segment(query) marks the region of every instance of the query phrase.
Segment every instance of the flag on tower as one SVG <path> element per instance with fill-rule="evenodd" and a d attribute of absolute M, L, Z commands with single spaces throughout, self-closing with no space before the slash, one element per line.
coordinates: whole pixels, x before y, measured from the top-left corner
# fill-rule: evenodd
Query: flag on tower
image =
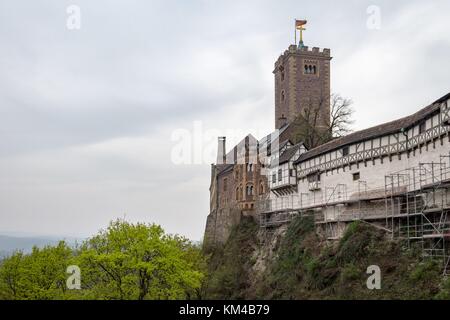
<path fill-rule="evenodd" d="M 298 31 L 299 30 L 303 28 L 301 27 L 307 23 L 307 20 L 297 20 L 296 18 L 295 23 L 295 27 Z"/>

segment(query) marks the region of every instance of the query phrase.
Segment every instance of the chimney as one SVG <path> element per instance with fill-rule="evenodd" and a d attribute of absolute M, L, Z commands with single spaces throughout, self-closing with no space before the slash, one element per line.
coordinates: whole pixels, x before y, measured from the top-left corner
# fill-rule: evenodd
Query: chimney
<path fill-rule="evenodd" d="M 217 160 L 217 164 L 226 164 L 226 137 L 218 137 L 218 147 Z"/>

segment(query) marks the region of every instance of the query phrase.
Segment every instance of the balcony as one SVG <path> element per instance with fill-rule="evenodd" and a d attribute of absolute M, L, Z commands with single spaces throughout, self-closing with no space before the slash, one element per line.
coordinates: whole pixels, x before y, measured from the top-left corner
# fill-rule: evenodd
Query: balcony
<path fill-rule="evenodd" d="M 271 190 L 275 190 L 279 189 L 296 187 L 297 183 L 296 178 L 291 176 L 284 178 L 281 181 L 273 182 L 270 183 L 270 188 Z"/>

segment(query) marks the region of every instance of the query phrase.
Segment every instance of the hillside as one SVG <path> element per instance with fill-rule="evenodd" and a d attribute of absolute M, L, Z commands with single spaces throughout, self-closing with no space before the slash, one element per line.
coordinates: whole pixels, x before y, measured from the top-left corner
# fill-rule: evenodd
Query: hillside
<path fill-rule="evenodd" d="M 288 227 L 280 228 L 270 233 L 260 229 L 252 219 L 244 219 L 241 224 L 235 227 L 229 239 L 223 248 L 210 248 L 206 250 L 211 254 L 209 265 L 210 273 L 204 288 L 204 294 L 207 298 L 244 299 L 420 299 L 450 299 L 450 282 L 441 276 L 442 265 L 438 261 L 421 259 L 418 249 L 408 248 L 404 242 L 388 240 L 384 233 L 370 225 L 358 222 L 353 223 L 339 242 L 329 243 L 320 238 L 315 232 L 313 220 L 309 217 L 298 217 Z M 366 272 L 369 265 L 378 265 L 381 270 L 381 290 L 367 290 L 366 281 L 369 276 Z"/>
<path fill-rule="evenodd" d="M 60 240 L 55 238 L 49 237 L 22 237 L 14 236 L 0 235 L 0 257 L 8 255 L 15 251 L 21 250 L 27 253 L 31 252 L 32 246 L 42 247 L 46 245 L 56 245 Z M 73 244 L 79 239 L 70 238 L 66 240 L 69 244 Z"/>

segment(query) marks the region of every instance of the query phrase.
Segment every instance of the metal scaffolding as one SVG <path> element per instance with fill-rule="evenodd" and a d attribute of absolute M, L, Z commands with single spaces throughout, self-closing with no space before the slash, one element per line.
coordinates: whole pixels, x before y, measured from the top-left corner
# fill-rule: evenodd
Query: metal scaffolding
<path fill-rule="evenodd" d="M 450 265 L 450 223 L 448 214 L 450 210 L 449 196 L 450 182 L 450 173 L 449 156 L 440 156 L 440 162 L 419 163 L 419 167 L 409 168 L 401 172 L 388 175 L 385 178 L 386 200 L 386 227 L 391 230 L 392 236 L 406 239 L 409 247 L 413 243 L 417 243 L 422 248 L 423 256 L 442 259 L 444 267 L 444 274 L 448 274 Z"/>
<path fill-rule="evenodd" d="M 346 224 L 353 221 L 363 221 L 388 232 L 392 238 L 406 239 L 409 247 L 414 243 L 421 247 L 424 257 L 432 257 L 442 259 L 444 266 L 444 274 L 450 273 L 450 155 L 440 156 L 439 162 L 419 163 L 418 166 L 385 175 L 383 187 L 369 187 L 366 181 L 358 181 L 350 191 L 346 184 L 338 184 L 334 186 L 324 187 L 320 197 L 314 193 L 298 193 L 296 200 L 286 206 L 274 205 L 269 198 L 264 199 L 264 210 L 260 210 L 260 221 L 261 227 L 274 227 L 288 223 L 296 216 L 313 214 L 317 225 L 321 225 L 328 240 L 338 239 Z"/>

